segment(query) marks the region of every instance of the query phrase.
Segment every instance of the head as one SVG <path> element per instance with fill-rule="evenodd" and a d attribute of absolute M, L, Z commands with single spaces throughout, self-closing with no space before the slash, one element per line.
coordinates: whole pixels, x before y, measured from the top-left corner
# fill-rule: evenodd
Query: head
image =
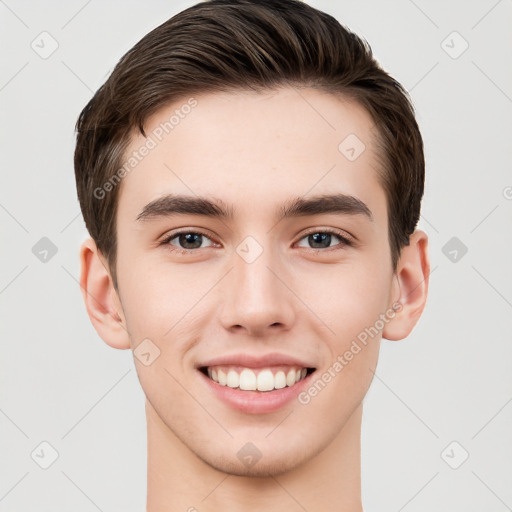
<path fill-rule="evenodd" d="M 186 9 L 149 33 L 121 59 L 110 76 L 78 117 L 75 168 L 78 196 L 90 238 L 82 247 L 82 286 L 90 317 L 102 338 L 112 347 L 136 349 L 143 342 L 158 356 L 149 366 L 136 359 L 139 377 L 154 416 L 206 464 L 236 474 L 274 474 L 292 469 L 321 452 L 340 433 L 365 396 L 377 361 L 380 338 L 400 339 L 408 335 L 419 318 L 425 302 L 429 270 L 426 235 L 416 230 L 424 184 L 424 161 L 422 140 L 410 100 L 403 88 L 376 63 L 368 44 L 328 15 L 296 0 L 211 0 Z M 212 369 L 231 366 L 308 366 L 308 384 L 294 402 L 274 410 L 239 410 L 209 397 Z M 262 452 L 261 461 L 253 467 L 244 466 L 236 452 L 249 440 Z M 292 407 L 296 413 L 269 437 L 268 430 Z M 308 391 L 325 372 L 332 374 L 324 390 Z M 207 400 L 211 414 L 190 397 Z M 279 352 L 277 359 L 259 360 Z M 306 448 L 297 454 L 298 441 Z M 241 352 L 251 357 L 239 362 Z"/>

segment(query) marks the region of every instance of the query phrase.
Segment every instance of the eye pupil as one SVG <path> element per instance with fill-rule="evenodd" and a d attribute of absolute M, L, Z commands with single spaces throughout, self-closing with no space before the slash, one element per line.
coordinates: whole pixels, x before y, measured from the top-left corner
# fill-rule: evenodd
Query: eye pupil
<path fill-rule="evenodd" d="M 183 234 L 179 234 L 179 241 L 180 245 L 187 249 L 194 248 L 200 248 L 202 240 L 201 239 L 202 235 L 197 233 L 187 233 Z M 186 245 L 191 243 L 194 247 L 190 247 Z M 198 240 L 200 242 L 197 244 Z"/>
<path fill-rule="evenodd" d="M 331 242 L 331 234 L 327 233 L 316 233 L 309 235 L 310 242 L 312 246 L 316 248 L 319 247 L 329 247 Z M 324 243 L 327 241 L 327 244 Z"/>

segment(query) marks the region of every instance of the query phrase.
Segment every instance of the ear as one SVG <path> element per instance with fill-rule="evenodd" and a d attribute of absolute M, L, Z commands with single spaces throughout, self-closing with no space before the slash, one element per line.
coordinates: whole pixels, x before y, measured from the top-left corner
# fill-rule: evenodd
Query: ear
<path fill-rule="evenodd" d="M 111 347 L 119 349 L 130 349 L 130 343 L 125 320 L 120 300 L 113 284 L 106 260 L 99 251 L 93 239 L 89 237 L 82 245 L 80 249 L 81 273 L 80 284 L 85 305 L 91 322 L 101 338 Z"/>
<path fill-rule="evenodd" d="M 387 323 L 382 333 L 383 338 L 390 340 L 401 340 L 408 336 L 421 316 L 426 302 L 428 289 L 430 270 L 430 261 L 428 251 L 428 237 L 423 231 L 417 230 L 411 235 L 409 245 L 402 248 L 401 255 L 398 263 L 392 288 L 391 304 L 395 304 L 395 315 L 392 320 Z"/>

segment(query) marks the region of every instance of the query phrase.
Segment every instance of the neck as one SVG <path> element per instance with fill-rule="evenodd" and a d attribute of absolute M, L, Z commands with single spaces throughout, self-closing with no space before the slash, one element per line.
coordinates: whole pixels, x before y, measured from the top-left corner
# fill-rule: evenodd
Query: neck
<path fill-rule="evenodd" d="M 335 509 L 344 512 L 362 512 L 360 470 L 360 439 L 362 412 L 362 405 L 358 406 L 338 435 L 316 456 L 300 466 L 284 474 L 266 477 L 243 477 L 220 472 L 203 461 L 178 439 L 157 414 L 146 399 L 146 409 L 148 444 L 147 512 L 212 512 L 220 510 L 227 512 L 263 511 L 268 512 L 280 511 L 315 512 Z"/>

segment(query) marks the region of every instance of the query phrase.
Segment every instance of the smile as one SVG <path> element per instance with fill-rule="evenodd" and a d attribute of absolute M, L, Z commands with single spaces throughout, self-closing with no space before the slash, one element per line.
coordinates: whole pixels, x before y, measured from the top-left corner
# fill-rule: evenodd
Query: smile
<path fill-rule="evenodd" d="M 254 391 L 267 392 L 293 386 L 304 378 L 315 369 L 311 368 L 283 366 L 278 366 L 254 369 L 240 366 L 208 366 L 201 369 L 211 380 L 221 385 L 245 391 Z"/>
<path fill-rule="evenodd" d="M 307 386 L 311 379 L 311 375 L 316 369 L 309 358 L 301 358 L 283 353 L 251 354 L 244 352 L 240 352 L 219 356 L 196 364 L 196 369 L 206 393 L 230 408 L 239 412 L 250 414 L 266 414 L 278 411 L 287 406 L 291 406 L 303 388 Z"/>

